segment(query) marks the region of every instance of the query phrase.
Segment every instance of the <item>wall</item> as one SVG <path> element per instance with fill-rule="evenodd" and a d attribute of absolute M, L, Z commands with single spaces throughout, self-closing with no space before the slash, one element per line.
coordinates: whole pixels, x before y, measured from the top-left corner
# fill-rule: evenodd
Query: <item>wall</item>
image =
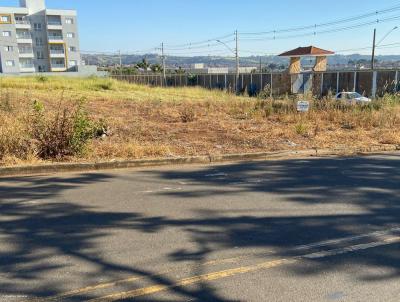
<path fill-rule="evenodd" d="M 315 96 L 322 97 L 329 95 L 334 95 L 342 91 L 355 91 L 369 97 L 381 96 L 387 93 L 391 93 L 400 91 L 400 72 L 396 70 L 379 70 L 377 71 L 366 71 L 316 72 L 299 74 L 300 81 L 307 81 L 302 84 L 295 75 L 290 75 L 286 73 L 250 74 L 241 74 L 238 83 L 238 90 L 242 93 L 246 92 L 250 95 L 258 95 L 262 90 L 269 91 L 273 96 L 277 96 L 286 94 L 310 92 Z M 221 89 L 231 91 L 235 91 L 235 74 L 227 74 L 173 75 L 167 75 L 165 84 L 161 74 L 150 74 L 148 75 L 114 75 L 113 78 L 134 83 L 146 85 L 157 86 L 177 87 L 186 86 L 198 86 L 210 89 Z"/>
<path fill-rule="evenodd" d="M 70 15 L 65 15 L 61 16 L 61 21 L 63 25 L 63 34 L 65 46 L 65 50 L 67 55 L 66 60 L 66 65 L 69 70 L 71 68 L 70 63 L 72 60 L 76 61 L 79 66 L 81 62 L 80 51 L 79 38 L 78 27 L 77 23 L 78 21 L 76 16 Z M 76 37 L 72 38 L 67 38 L 67 33 L 74 33 Z M 76 48 L 77 52 L 70 52 L 68 48 L 72 46 Z M 73 20 L 73 24 L 67 24 L 66 21 L 67 17 Z"/>
<path fill-rule="evenodd" d="M 70 72 L 52 72 L 30 73 L 26 73 L 6 74 L 0 73 L 0 77 L 8 77 L 19 76 L 23 77 L 36 76 L 50 76 L 71 77 L 84 77 L 82 78 L 94 76 L 97 77 L 107 77 L 109 76 L 108 72 L 102 71 L 97 71 L 97 66 L 85 66 L 83 65 L 78 67 L 78 71 Z"/>
<path fill-rule="evenodd" d="M 31 23 L 31 31 L 30 31 L 32 38 L 32 45 L 34 56 L 33 62 L 35 69 L 38 73 L 39 69 L 39 65 L 43 71 L 50 71 L 49 54 L 48 43 L 47 28 L 46 15 L 44 10 L 39 12 L 38 12 L 29 16 L 29 19 Z M 42 27 L 41 30 L 34 30 L 34 24 L 36 23 L 41 24 Z M 41 58 L 37 57 L 38 52 L 42 52 L 44 56 Z M 44 43 L 41 45 L 37 43 L 36 39 L 40 39 Z"/>
<path fill-rule="evenodd" d="M 0 72 L 18 73 L 20 71 L 19 66 L 19 58 L 17 41 L 16 36 L 16 30 L 14 22 L 14 18 L 11 24 L 0 24 L 0 55 L 1 59 L 0 64 Z M 6 60 L 12 60 L 15 62 L 15 66 L 13 67 L 6 66 Z M 2 34 L 3 31 L 11 31 L 11 37 L 3 37 Z M 6 46 L 13 46 L 13 52 L 6 52 L 4 48 Z"/>

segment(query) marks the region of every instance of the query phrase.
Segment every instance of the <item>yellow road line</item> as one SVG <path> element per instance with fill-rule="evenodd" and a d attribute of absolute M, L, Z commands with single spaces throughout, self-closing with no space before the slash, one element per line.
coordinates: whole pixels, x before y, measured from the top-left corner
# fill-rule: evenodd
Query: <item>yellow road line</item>
<path fill-rule="evenodd" d="M 174 269 L 168 270 L 158 273 L 150 275 L 135 277 L 128 278 L 110 282 L 103 283 L 82 288 L 70 291 L 54 296 L 46 298 L 42 298 L 32 299 L 28 302 L 48 302 L 59 301 L 66 298 L 90 292 L 108 288 L 140 280 L 146 278 L 160 276 L 165 275 L 169 273 L 174 272 L 179 270 L 179 267 Z M 243 258 L 243 256 L 238 257 L 223 259 L 212 260 L 204 263 L 196 265 L 195 267 L 210 266 L 226 263 L 232 263 Z"/>
<path fill-rule="evenodd" d="M 400 242 L 400 236 L 392 236 L 381 241 L 355 245 L 336 249 L 313 253 L 308 254 L 287 259 L 283 259 L 265 262 L 260 264 L 241 267 L 192 277 L 181 280 L 173 284 L 167 285 L 157 285 L 124 292 L 117 293 L 89 300 L 89 302 L 111 302 L 126 299 L 130 299 L 142 296 L 154 294 L 178 287 L 190 285 L 207 281 L 211 281 L 225 278 L 272 268 L 297 262 L 301 260 L 308 259 L 308 260 L 313 259 L 324 258 L 342 254 L 365 250 L 390 244 Z"/>
<path fill-rule="evenodd" d="M 62 299 L 98 290 L 105 289 L 151 277 L 160 276 L 180 270 L 176 268 L 170 270 L 146 276 L 132 277 L 111 282 L 91 286 L 66 292 L 58 295 L 46 298 L 31 299 L 30 302 L 46 302 L 61 301 Z M 305 259 L 328 257 L 336 254 L 347 253 L 370 248 L 398 241 L 400 237 L 392 237 L 370 244 L 359 245 L 335 250 L 319 252 L 301 256 L 299 257 Z M 234 274 L 244 273 L 259 270 L 259 267 L 263 268 L 263 265 L 267 265 L 267 269 L 269 263 L 275 263 L 275 261 L 257 265 L 236 269 L 219 272 L 223 274 L 221 275 L 218 273 L 208 274 L 194 278 L 206 278 L 193 283 L 209 280 L 216 280 L 214 279 L 209 279 L 217 274 L 218 278 L 215 279 L 226 278 L 221 276 L 228 272 L 233 272 L 239 269 L 239 272 Z M 181 286 L 186 284 L 179 284 L 184 281 L 182 280 L 174 285 L 167 285 L 169 286 L 160 285 L 152 286 L 146 289 L 145 293 L 140 294 L 144 289 L 139 289 L 128 293 L 136 292 L 140 295 L 147 295 L 156 290 L 155 292 L 163 291 L 175 287 Z M 216 260 L 209 261 L 194 267 L 210 266 L 225 263 L 233 263 L 241 259 L 246 258 L 246 256 L 239 256 L 239 257 Z M 108 300 L 97 300 L 95 299 L 91 301 L 110 301 Z M 303 248 L 308 247 L 313 247 L 313 245 L 301 247 Z M 249 271 L 243 271 L 243 269 L 249 269 Z M 278 261 L 282 261 L 287 259 L 277 260 Z M 324 244 L 318 244 L 319 247 Z M 193 278 L 189 278 L 188 280 L 193 280 Z M 289 261 L 294 261 L 294 258 Z M 122 295 L 120 293 L 115 295 Z"/>
<path fill-rule="evenodd" d="M 113 294 L 99 298 L 89 300 L 89 302 L 109 302 L 116 301 L 124 299 L 133 298 L 141 296 L 154 294 L 160 292 L 177 287 L 190 285 L 206 281 L 211 281 L 234 276 L 236 275 L 248 273 L 253 272 L 264 269 L 267 269 L 292 263 L 299 261 L 295 259 L 281 259 L 279 260 L 270 261 L 255 265 L 236 268 L 212 273 L 201 275 L 183 279 L 173 284 L 169 285 L 156 285 L 125 292 Z"/>
<path fill-rule="evenodd" d="M 98 285 L 90 286 L 83 288 L 74 290 L 67 292 L 54 296 L 48 298 L 28 300 L 31 302 L 47 302 L 58 301 L 64 298 L 66 298 L 77 295 L 86 293 L 97 290 L 104 289 L 117 286 L 121 284 L 132 282 L 133 282 L 141 279 L 145 277 L 131 277 L 133 278 L 129 278 L 112 282 L 99 284 Z M 162 276 L 162 273 L 158 274 Z"/>

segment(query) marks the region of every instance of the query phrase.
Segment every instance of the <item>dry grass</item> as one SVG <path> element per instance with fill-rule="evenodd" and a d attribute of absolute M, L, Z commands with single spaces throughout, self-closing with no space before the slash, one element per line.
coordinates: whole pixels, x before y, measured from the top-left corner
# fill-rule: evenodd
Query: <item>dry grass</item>
<path fill-rule="evenodd" d="M 35 100 L 43 102 L 49 112 L 55 111 L 61 106 L 67 106 L 79 99 L 86 99 L 86 109 L 94 120 L 104 120 L 108 127 L 108 136 L 91 140 L 86 152 L 78 156 L 70 156 L 61 160 L 70 161 L 128 159 L 169 156 L 176 156 L 284 150 L 291 149 L 364 147 L 369 145 L 390 144 L 400 144 L 400 96 L 388 96 L 367 107 L 353 106 L 340 106 L 335 102 L 330 101 L 314 102 L 312 110 L 306 114 L 298 114 L 295 110 L 295 100 L 287 98 L 282 100 L 266 100 L 236 96 L 220 91 L 209 91 L 199 88 L 181 88 L 167 89 L 133 85 L 108 79 L 34 78 L 0 78 L 0 165 L 11 165 L 25 163 L 35 163 L 39 160 L 34 142 L 27 131 L 27 120 Z"/>

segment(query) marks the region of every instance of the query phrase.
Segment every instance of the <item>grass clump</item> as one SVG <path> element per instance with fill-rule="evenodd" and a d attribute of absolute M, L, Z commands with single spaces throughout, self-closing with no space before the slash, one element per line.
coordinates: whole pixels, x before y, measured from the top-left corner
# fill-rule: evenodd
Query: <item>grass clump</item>
<path fill-rule="evenodd" d="M 95 80 L 93 83 L 93 90 L 97 91 L 102 90 L 106 91 L 111 90 L 113 90 L 114 86 L 114 82 L 109 80 Z"/>
<path fill-rule="evenodd" d="M 13 108 L 11 100 L 11 95 L 7 92 L 4 97 L 0 98 L 0 110 L 6 112 L 11 113 L 13 110 Z"/>
<path fill-rule="evenodd" d="M 181 109 L 179 113 L 180 115 L 180 119 L 182 123 L 189 123 L 195 121 L 196 115 L 194 110 L 193 107 L 185 107 Z"/>
<path fill-rule="evenodd" d="M 45 76 L 41 75 L 36 78 L 37 82 L 41 83 L 45 83 L 49 81 L 49 78 Z"/>
<path fill-rule="evenodd" d="M 33 151 L 33 147 L 29 136 L 25 128 L 23 123 L 19 120 L 17 120 L 11 116 L 8 116 L 0 114 L 0 118 L 2 123 L 0 126 L 0 160 L 2 160 L 6 157 L 13 157 L 18 158 L 22 160 L 26 160 Z"/>
<path fill-rule="evenodd" d="M 295 131 L 297 134 L 305 137 L 308 136 L 309 129 L 308 125 L 304 124 L 306 123 L 300 122 L 295 125 Z"/>

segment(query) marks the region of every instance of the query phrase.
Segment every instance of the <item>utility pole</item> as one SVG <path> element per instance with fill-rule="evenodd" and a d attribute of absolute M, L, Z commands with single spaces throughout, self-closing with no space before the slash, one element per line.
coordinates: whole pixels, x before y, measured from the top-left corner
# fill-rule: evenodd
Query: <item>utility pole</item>
<path fill-rule="evenodd" d="M 123 75 L 122 64 L 122 59 L 121 50 L 119 50 L 119 59 L 120 73 L 121 77 Z"/>
<path fill-rule="evenodd" d="M 260 60 L 259 65 L 260 63 L 259 68 L 261 74 L 262 72 L 262 58 L 260 55 Z"/>
<path fill-rule="evenodd" d="M 371 69 L 374 70 L 375 66 L 375 57 L 376 41 L 376 28 L 374 29 L 373 42 L 372 54 L 371 65 Z"/>
<path fill-rule="evenodd" d="M 239 53 L 239 45 L 238 36 L 238 32 L 236 29 L 235 33 L 236 45 L 235 53 L 236 61 L 236 93 L 239 93 L 239 86 L 240 70 Z"/>
<path fill-rule="evenodd" d="M 396 26 L 393 28 L 385 35 L 383 37 L 377 44 L 376 41 L 376 29 L 374 29 L 373 46 L 372 58 L 371 63 L 372 70 L 374 70 L 375 66 L 375 52 L 376 48 L 380 46 L 383 41 L 393 32 L 399 28 L 400 27 Z"/>
<path fill-rule="evenodd" d="M 163 85 L 167 86 L 166 85 L 166 67 L 165 60 L 164 47 L 164 43 L 161 44 L 162 60 L 163 76 Z"/>

